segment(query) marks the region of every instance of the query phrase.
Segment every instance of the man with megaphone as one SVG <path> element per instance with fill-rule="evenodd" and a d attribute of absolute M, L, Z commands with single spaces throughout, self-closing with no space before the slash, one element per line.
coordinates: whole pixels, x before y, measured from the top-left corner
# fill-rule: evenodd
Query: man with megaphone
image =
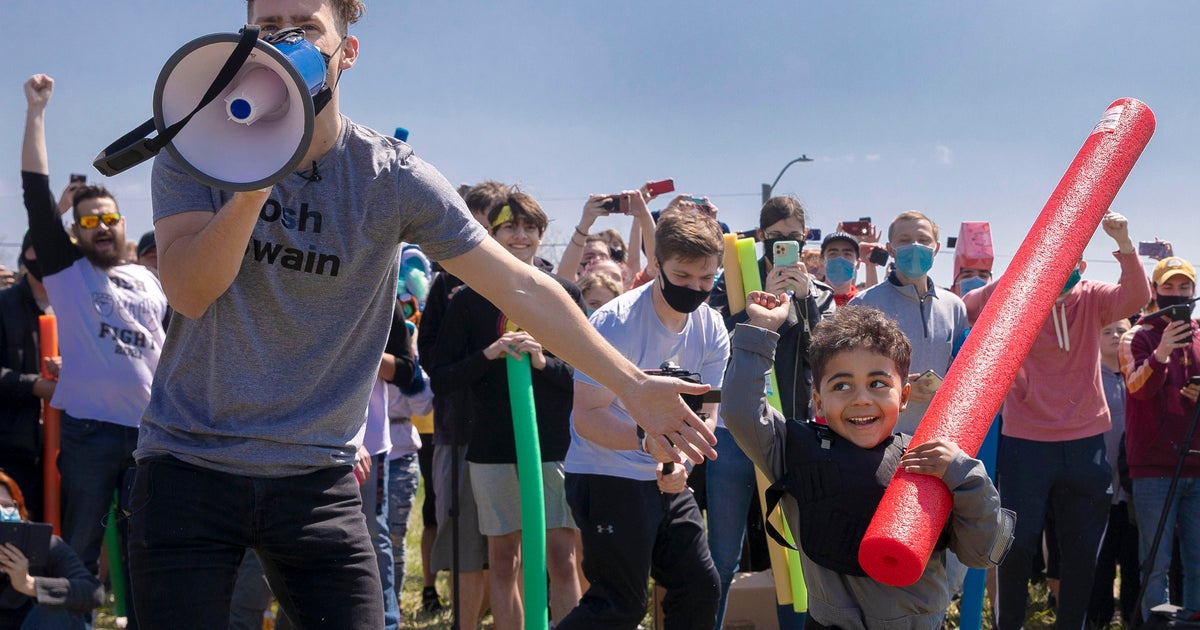
<path fill-rule="evenodd" d="M 137 474 L 130 508 L 132 584 L 139 621 L 147 628 L 225 626 L 236 569 L 246 547 L 255 549 L 288 616 L 302 627 L 378 628 L 383 626 L 382 593 L 351 467 L 362 438 L 365 405 L 379 366 L 395 301 L 396 251 L 402 241 L 415 243 L 573 365 L 619 395 L 639 424 L 678 461 L 715 456 L 713 435 L 677 395 L 703 393 L 709 387 L 643 373 L 601 339 L 559 286 L 500 247 L 472 218 L 451 185 L 402 142 L 353 123 L 339 113 L 337 81 L 358 60 L 359 40 L 346 32 L 364 8 L 358 0 L 250 0 L 249 18 L 267 36 L 295 26 L 328 60 L 325 78 L 331 97 L 313 120 L 311 144 L 298 163 L 310 168 L 286 173 L 269 187 L 232 193 L 198 180 L 173 153 L 158 155 L 153 170 L 153 201 L 162 285 L 178 316 L 169 332 L 140 433 Z"/>

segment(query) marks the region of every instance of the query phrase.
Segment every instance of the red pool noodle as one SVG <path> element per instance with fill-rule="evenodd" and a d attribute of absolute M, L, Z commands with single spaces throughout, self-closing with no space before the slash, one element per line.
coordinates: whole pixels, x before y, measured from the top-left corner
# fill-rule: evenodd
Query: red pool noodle
<path fill-rule="evenodd" d="M 992 421 L 1070 273 L 1154 131 L 1154 115 L 1143 102 L 1126 97 L 1113 103 L 1084 143 L 1013 258 L 934 397 L 914 437 L 913 446 L 941 437 L 956 442 L 965 453 L 976 455 Z M 859 562 L 872 578 L 893 586 L 907 586 L 919 580 L 952 507 L 950 491 L 937 477 L 896 471 L 860 546 Z"/>

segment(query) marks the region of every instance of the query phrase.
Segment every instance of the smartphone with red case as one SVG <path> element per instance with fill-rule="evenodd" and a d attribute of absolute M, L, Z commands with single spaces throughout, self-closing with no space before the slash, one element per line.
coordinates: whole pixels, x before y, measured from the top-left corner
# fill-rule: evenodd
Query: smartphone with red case
<path fill-rule="evenodd" d="M 669 178 L 659 181 L 651 182 L 647 184 L 647 190 L 652 196 L 656 196 L 675 191 L 673 179 Z"/>

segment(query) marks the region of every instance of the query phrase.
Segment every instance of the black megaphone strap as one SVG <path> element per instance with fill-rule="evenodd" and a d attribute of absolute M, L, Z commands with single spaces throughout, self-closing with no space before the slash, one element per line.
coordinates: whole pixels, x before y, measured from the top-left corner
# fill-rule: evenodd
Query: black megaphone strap
<path fill-rule="evenodd" d="M 259 29 L 258 25 L 246 25 L 240 32 L 241 36 L 235 48 L 218 73 L 197 106 L 186 116 L 168 127 L 154 138 L 148 138 L 149 134 L 155 130 L 156 126 L 153 117 L 115 141 L 103 150 L 93 162 L 93 166 L 105 176 L 114 176 L 155 156 L 182 130 L 195 114 L 212 102 L 230 83 L 249 57 L 258 39 Z"/>

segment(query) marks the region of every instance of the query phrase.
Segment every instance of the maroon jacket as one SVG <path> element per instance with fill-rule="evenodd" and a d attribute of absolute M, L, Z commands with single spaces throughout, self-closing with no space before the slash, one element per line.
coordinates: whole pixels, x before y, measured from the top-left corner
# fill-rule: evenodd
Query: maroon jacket
<path fill-rule="evenodd" d="M 1179 458 L 1177 447 L 1183 443 L 1195 405 L 1179 393 L 1191 376 L 1200 375 L 1200 328 L 1194 320 L 1191 325 L 1193 333 L 1192 343 L 1189 347 L 1174 349 L 1165 365 L 1152 356 L 1170 319 L 1158 317 L 1151 320 L 1141 320 L 1122 340 L 1119 355 L 1121 369 L 1127 384 L 1126 419 L 1126 444 L 1127 458 L 1131 478 L 1172 477 Z M 1200 477 L 1200 454 L 1187 456 L 1182 477 Z M 1190 449 L 1200 450 L 1200 429 L 1193 438 Z"/>

